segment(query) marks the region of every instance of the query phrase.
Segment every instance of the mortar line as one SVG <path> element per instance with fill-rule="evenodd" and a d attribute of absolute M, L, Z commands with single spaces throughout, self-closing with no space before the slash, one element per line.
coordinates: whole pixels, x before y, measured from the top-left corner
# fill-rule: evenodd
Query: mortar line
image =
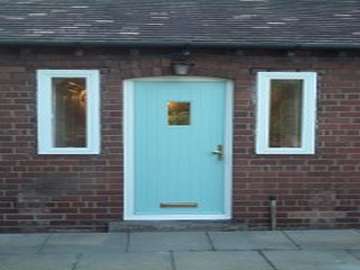
<path fill-rule="evenodd" d="M 170 260 L 171 268 L 172 270 L 176 270 L 176 264 L 175 260 L 174 251 L 170 250 L 169 252 Z"/>
<path fill-rule="evenodd" d="M 299 250 L 302 250 L 301 244 L 300 246 L 295 240 L 291 238 L 289 234 L 285 231 L 281 231 L 284 236 Z"/>
<path fill-rule="evenodd" d="M 205 233 L 207 237 L 208 241 L 212 251 L 216 251 L 216 249 L 212 239 L 211 239 L 210 235 L 208 231 L 205 232 Z"/>
<path fill-rule="evenodd" d="M 269 264 L 272 269 L 275 270 L 279 270 L 273 263 L 264 253 L 262 250 L 259 250 L 257 251 L 260 256 L 265 260 L 267 264 Z"/>
<path fill-rule="evenodd" d="M 50 239 L 53 235 L 54 234 L 49 234 L 46 238 L 41 244 L 40 246 L 35 253 L 36 254 L 37 254 L 41 253 L 45 246 L 46 246 Z"/>

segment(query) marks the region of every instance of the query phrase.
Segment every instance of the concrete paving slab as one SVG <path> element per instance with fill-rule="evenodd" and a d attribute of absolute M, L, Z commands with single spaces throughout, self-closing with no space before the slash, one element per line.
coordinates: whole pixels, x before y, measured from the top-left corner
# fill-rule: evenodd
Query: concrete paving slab
<path fill-rule="evenodd" d="M 40 253 L 45 254 L 57 253 L 76 254 L 81 254 L 87 252 L 92 252 L 100 250 L 104 250 L 122 252 L 126 252 L 127 238 L 128 238 L 126 233 L 66 233 L 64 234 L 53 234 L 48 240 L 46 244 L 42 248 Z"/>
<path fill-rule="evenodd" d="M 75 270 L 171 270 L 171 260 L 169 252 L 161 253 L 127 253 L 107 252 L 96 253 L 84 255 L 80 260 L 80 262 Z"/>
<path fill-rule="evenodd" d="M 166 251 L 172 250 L 174 251 L 179 250 L 183 251 L 200 250 L 210 250 L 211 246 L 207 237 L 204 232 L 154 232 L 152 233 L 130 233 L 130 240 L 129 251 L 134 252 Z"/>
<path fill-rule="evenodd" d="M 61 255 L 61 257 L 55 255 L 25 254 L 20 255 L 13 255 L 3 256 L 5 255 L 0 256 L 0 269 L 3 270 L 72 270 L 75 263 L 77 259 L 75 256 Z"/>
<path fill-rule="evenodd" d="M 299 245 L 304 249 L 325 250 L 330 250 L 353 249 L 360 249 L 360 234 L 353 230 L 310 230 L 308 231 L 286 231 L 287 234 Z"/>
<path fill-rule="evenodd" d="M 242 231 L 240 232 L 209 232 L 210 237 L 213 243 L 216 250 L 256 250 L 260 249 L 267 250 L 287 250 L 296 249 L 296 247 L 282 232 L 264 231 Z"/>
<path fill-rule="evenodd" d="M 306 250 L 300 250 L 296 251 L 271 251 L 265 252 L 265 256 L 273 263 L 277 270 L 344 270 L 356 270 L 360 269 L 360 261 L 356 259 L 349 254 L 344 251 L 338 250 L 339 251 L 331 250 L 324 251 Z"/>
<path fill-rule="evenodd" d="M 36 253 L 51 235 L 47 234 L 0 234 L 0 254 L 8 254 L 31 253 Z"/>
<path fill-rule="evenodd" d="M 176 269 L 179 270 L 247 270 L 272 270 L 272 268 L 258 252 L 250 251 L 241 251 L 233 252 L 235 251 L 227 252 L 221 251 L 217 252 L 212 251 L 208 252 L 176 252 L 174 253 Z"/>

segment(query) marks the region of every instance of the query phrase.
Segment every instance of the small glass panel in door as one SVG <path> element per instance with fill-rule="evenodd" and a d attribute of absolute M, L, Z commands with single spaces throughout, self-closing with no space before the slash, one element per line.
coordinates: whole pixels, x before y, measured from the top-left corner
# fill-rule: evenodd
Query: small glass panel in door
<path fill-rule="evenodd" d="M 169 101 L 167 105 L 168 109 L 168 125 L 171 126 L 187 126 L 191 124 L 191 106 L 190 102 L 185 102 Z"/>

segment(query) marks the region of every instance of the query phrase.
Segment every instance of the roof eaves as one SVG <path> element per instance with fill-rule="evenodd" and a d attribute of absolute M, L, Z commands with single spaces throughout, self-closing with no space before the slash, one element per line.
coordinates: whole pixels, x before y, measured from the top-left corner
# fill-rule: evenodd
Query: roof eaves
<path fill-rule="evenodd" d="M 246 49 L 316 49 L 339 50 L 353 50 L 360 49 L 360 44 L 356 43 L 357 44 L 349 43 L 348 44 L 342 43 L 306 43 L 302 44 L 298 43 L 255 43 L 257 44 L 249 43 L 243 43 L 235 42 L 231 43 L 225 42 L 195 42 L 191 41 L 187 42 L 179 42 L 177 41 L 173 42 L 169 41 L 163 42 L 154 42 L 129 41 L 103 40 L 105 41 L 97 40 L 69 41 L 67 40 L 46 40 L 44 39 L 40 40 L 6 39 L 0 39 L 0 46 L 34 46 L 69 47 L 129 47 L 133 48 L 150 47 L 182 47 L 205 48 L 223 48 Z"/>

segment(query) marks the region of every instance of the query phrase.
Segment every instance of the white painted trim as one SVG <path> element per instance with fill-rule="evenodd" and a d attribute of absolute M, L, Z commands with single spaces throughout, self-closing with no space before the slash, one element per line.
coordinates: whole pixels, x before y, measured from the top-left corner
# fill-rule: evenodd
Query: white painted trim
<path fill-rule="evenodd" d="M 227 220 L 231 219 L 231 215 L 179 215 L 181 214 L 175 215 L 137 215 L 131 214 L 127 216 L 124 216 L 124 220 L 134 220 L 132 221 L 141 220 L 145 221 L 160 220 L 210 220 Z"/>
<path fill-rule="evenodd" d="M 232 173 L 233 161 L 233 97 L 234 85 L 232 81 L 228 80 L 226 84 L 225 116 L 225 126 L 224 145 L 225 155 L 224 159 L 225 173 L 224 177 L 225 203 L 224 207 L 225 211 L 225 219 L 231 219 L 232 215 L 232 181 L 233 177 Z"/>
<path fill-rule="evenodd" d="M 257 76 L 257 117 L 256 140 L 256 154 L 300 155 L 315 154 L 315 132 L 316 110 L 316 106 L 317 76 L 315 72 L 259 72 Z M 303 114 L 302 121 L 302 147 L 296 148 L 279 148 L 269 147 L 270 112 L 271 82 L 274 79 L 287 80 L 296 79 L 300 79 L 304 81 L 303 90 L 303 106 L 302 110 Z"/>
<path fill-rule="evenodd" d="M 147 81 L 155 82 L 153 81 L 164 82 L 168 81 L 177 82 L 186 82 L 190 81 L 191 82 L 195 81 L 202 82 L 207 82 L 226 81 L 230 81 L 222 78 L 210 77 L 205 77 L 185 76 L 160 76 L 158 77 L 145 77 L 133 79 L 129 79 L 124 81 L 124 82 L 129 81 L 135 81 L 133 82 L 141 81 L 149 82 Z"/>
<path fill-rule="evenodd" d="M 64 154 L 69 155 L 77 155 L 100 154 L 100 78 L 98 70 L 37 70 L 37 107 L 38 129 L 38 154 L 51 154 L 60 155 Z M 86 133 L 87 139 L 87 147 L 54 147 L 53 142 L 53 127 L 52 120 L 53 116 L 52 103 L 52 78 L 80 78 L 86 78 L 87 92 L 87 116 L 86 121 L 87 129 Z"/>
<path fill-rule="evenodd" d="M 124 194 L 123 198 L 124 208 L 124 219 L 133 215 L 134 209 L 134 194 L 135 190 L 134 185 L 134 170 L 135 172 L 134 163 L 134 120 L 134 92 L 135 82 L 132 80 L 126 80 L 123 84 L 123 132 L 124 154 L 124 186 L 123 190 Z"/>
<path fill-rule="evenodd" d="M 233 83 L 229 80 L 218 78 L 199 77 L 177 76 L 168 76 L 164 77 L 156 77 L 133 79 L 123 81 L 123 123 L 124 157 L 124 214 L 123 216 L 124 220 L 226 220 L 231 219 L 232 215 L 232 152 L 233 98 Z M 225 168 L 224 179 L 224 206 L 225 214 L 221 215 L 183 215 L 179 214 L 171 215 L 135 215 L 134 202 L 135 198 L 134 193 L 134 173 L 135 169 L 134 158 L 134 99 L 135 83 L 139 81 L 157 81 L 161 82 L 168 81 L 176 81 L 180 82 L 199 81 L 209 82 L 224 81 L 227 85 L 226 90 L 225 111 L 225 127 L 224 148 L 226 152 L 224 163 Z"/>

